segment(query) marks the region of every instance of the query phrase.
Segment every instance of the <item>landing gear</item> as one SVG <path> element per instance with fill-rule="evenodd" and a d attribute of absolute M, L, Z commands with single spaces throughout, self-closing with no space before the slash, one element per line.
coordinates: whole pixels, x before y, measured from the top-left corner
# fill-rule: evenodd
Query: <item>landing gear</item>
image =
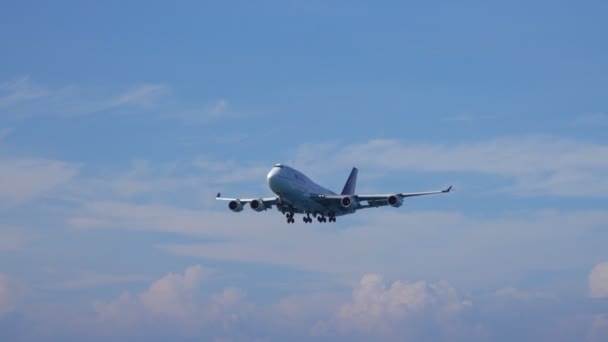
<path fill-rule="evenodd" d="M 329 213 L 329 216 L 327 217 L 322 214 L 318 214 L 312 213 L 313 216 L 317 218 L 318 223 L 332 222 L 336 222 L 336 218 L 333 213 Z M 286 212 L 285 214 L 287 219 L 287 223 L 294 223 L 295 221 L 293 212 Z M 307 212 L 305 216 L 302 219 L 304 223 L 312 223 L 313 219 L 310 212 Z"/>
<path fill-rule="evenodd" d="M 294 213 L 292 212 L 290 213 L 286 213 L 287 221 L 287 223 L 293 223 L 295 222 L 294 217 Z"/>
<path fill-rule="evenodd" d="M 310 213 L 306 213 L 306 215 L 307 216 L 303 217 L 303 221 L 306 223 L 312 223 L 312 218 L 310 217 Z"/>

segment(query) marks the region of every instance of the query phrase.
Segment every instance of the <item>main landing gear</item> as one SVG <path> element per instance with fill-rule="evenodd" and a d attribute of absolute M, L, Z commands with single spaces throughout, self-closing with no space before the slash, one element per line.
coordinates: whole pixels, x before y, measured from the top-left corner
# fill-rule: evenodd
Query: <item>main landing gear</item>
<path fill-rule="evenodd" d="M 332 222 L 336 222 L 336 218 L 332 212 L 328 217 L 327 217 L 321 214 L 319 214 L 313 213 L 319 223 Z M 286 213 L 285 214 L 287 219 L 287 223 L 294 223 L 295 221 L 293 212 L 288 212 Z M 310 213 L 306 213 L 306 216 L 303 217 L 303 222 L 306 223 L 312 223 L 313 219 L 310 215 Z"/>
<path fill-rule="evenodd" d="M 303 221 L 306 223 L 312 223 L 312 218 L 310 217 L 310 213 L 306 213 L 306 216 L 303 217 Z"/>

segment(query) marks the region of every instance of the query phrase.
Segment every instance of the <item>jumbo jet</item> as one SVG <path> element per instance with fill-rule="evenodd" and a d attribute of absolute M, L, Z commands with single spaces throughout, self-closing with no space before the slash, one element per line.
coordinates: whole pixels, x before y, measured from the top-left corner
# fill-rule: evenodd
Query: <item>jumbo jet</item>
<path fill-rule="evenodd" d="M 358 169 L 353 168 L 343 188 L 341 194 L 337 194 L 317 184 L 302 173 L 286 165 L 276 164 L 267 175 L 267 182 L 270 188 L 277 196 L 266 198 L 223 198 L 219 192 L 215 199 L 228 202 L 228 208 L 234 212 L 241 212 L 247 203 L 254 211 L 260 212 L 275 207 L 287 217 L 287 223 L 295 223 L 294 214 L 304 214 L 303 219 L 304 223 L 312 223 L 314 217 L 320 222 L 337 222 L 335 217 L 354 213 L 358 210 L 368 208 L 376 208 L 382 206 L 400 207 L 403 203 L 404 198 L 418 196 L 445 193 L 451 192 L 452 186 L 444 190 L 424 192 L 387 194 L 359 195 L 355 193 Z"/>

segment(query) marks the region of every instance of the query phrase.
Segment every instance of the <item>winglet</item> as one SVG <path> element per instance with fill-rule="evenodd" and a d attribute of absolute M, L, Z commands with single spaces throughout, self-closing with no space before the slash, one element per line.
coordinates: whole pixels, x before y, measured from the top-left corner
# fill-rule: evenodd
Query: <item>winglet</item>
<path fill-rule="evenodd" d="M 220 198 L 221 197 L 221 193 L 219 191 L 216 196 L 216 198 Z"/>
<path fill-rule="evenodd" d="M 449 186 L 448 188 L 442 191 L 442 192 L 447 193 L 451 191 L 452 187 L 453 186 Z"/>

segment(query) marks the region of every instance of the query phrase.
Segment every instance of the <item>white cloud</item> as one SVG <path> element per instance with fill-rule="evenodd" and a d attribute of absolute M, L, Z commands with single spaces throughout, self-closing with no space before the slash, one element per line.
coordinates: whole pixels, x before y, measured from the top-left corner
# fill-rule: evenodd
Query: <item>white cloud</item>
<path fill-rule="evenodd" d="M 161 84 L 143 84 L 127 90 L 121 94 L 107 101 L 106 106 L 109 109 L 124 106 L 135 106 L 148 107 L 154 104 L 156 100 L 168 91 L 168 86 Z"/>
<path fill-rule="evenodd" d="M 485 286 L 498 287 L 528 270 L 543 269 L 570 269 L 585 266 L 589 261 L 589 255 L 579 253 L 581 232 L 602 226 L 608 219 L 608 213 L 597 211 L 566 212 L 548 211 L 521 213 L 488 219 L 466 216 L 458 213 L 433 211 L 421 212 L 370 211 L 347 226 L 339 224 L 338 229 L 304 228 L 299 225 L 286 226 L 282 218 L 275 213 L 261 214 L 246 212 L 235 214 L 200 213 L 200 219 L 206 218 L 204 226 L 186 223 L 195 217 L 187 218 L 176 211 L 165 209 L 165 215 L 186 220 L 181 224 L 166 224 L 174 229 L 192 227 L 184 233 L 193 234 L 199 233 L 222 238 L 217 242 L 172 244 L 161 246 L 171 253 L 214 259 L 279 264 L 300 269 L 352 276 L 360 274 L 361 270 L 374 270 L 393 277 L 400 277 L 407 270 L 409 275 L 421 279 L 432 279 L 440 275 L 461 287 Z M 135 215 L 136 210 L 153 211 L 142 207 L 135 209 L 124 209 L 124 213 Z M 164 225 L 160 214 L 153 225 Z M 310 246 L 315 246 L 315 253 L 310 253 Z M 148 225 L 140 222 L 137 227 Z M 514 256 L 513 250 L 519 250 Z"/>
<path fill-rule="evenodd" d="M 52 87 L 43 86 L 35 83 L 28 76 L 0 84 L 0 108 L 7 108 L 7 115 L 26 117 L 36 115 L 50 115 L 64 117 L 96 113 L 130 107 L 149 109 L 159 105 L 170 89 L 167 85 L 158 83 L 145 83 L 134 86 L 118 93 L 99 88 L 78 86 Z"/>
<path fill-rule="evenodd" d="M 124 293 L 118 298 L 107 303 L 99 302 L 95 303 L 95 308 L 102 320 L 121 320 L 131 321 L 134 315 L 134 312 L 151 315 L 157 315 L 169 318 L 181 320 L 192 318 L 198 309 L 196 301 L 196 297 L 200 289 L 204 274 L 202 266 L 196 265 L 187 268 L 183 274 L 178 274 L 170 273 L 163 277 L 153 282 L 147 290 L 137 295 L 132 295 L 129 293 Z"/>
<path fill-rule="evenodd" d="M 589 276 L 589 293 L 592 298 L 608 298 L 608 262 L 604 262 L 596 265 L 591 272 Z"/>
<path fill-rule="evenodd" d="M 46 194 L 52 190 L 71 181 L 78 174 L 79 165 L 56 160 L 38 159 L 0 159 L 0 203 L 6 203 L 11 204 L 24 202 Z"/>
<path fill-rule="evenodd" d="M 352 276 L 360 274 L 361 270 L 373 270 L 397 278 L 406 268 L 412 276 L 421 279 L 432 279 L 440 274 L 460 286 L 471 286 L 480 284 L 501 288 L 509 279 L 528 270 L 541 269 L 556 269 L 556 262 L 561 270 L 589 264 L 589 254 L 575 253 L 580 247 L 581 232 L 602 226 L 608 219 L 608 213 L 601 211 L 572 211 L 541 210 L 534 212 L 517 212 L 492 218 L 483 218 L 452 212 L 431 211 L 427 212 L 398 211 L 387 209 L 371 210 L 356 219 L 343 218 L 336 229 L 304 229 L 299 225 L 285 225 L 284 218 L 274 210 L 257 214 L 248 209 L 238 214 L 230 212 L 220 203 L 215 203 L 219 211 L 178 208 L 170 205 L 152 204 L 136 204 L 112 201 L 93 201 L 85 204 L 69 222 L 72 226 L 82 228 L 102 228 L 160 231 L 215 238 L 215 242 L 170 244 L 159 246 L 170 253 L 213 259 L 278 264 L 300 269 Z M 421 258 L 427 261 L 423 265 L 415 261 Z M 315 253 L 310 254 L 310 246 L 315 246 Z M 565 258 L 568 251 L 575 257 Z M 520 251 L 514 256 L 512 250 Z"/>
<path fill-rule="evenodd" d="M 145 309 L 154 314 L 160 314 L 175 318 L 185 318 L 192 315 L 196 310 L 195 297 L 203 279 L 203 268 L 199 265 L 187 267 L 183 275 L 171 273 L 156 281 L 152 284 L 148 290 L 140 295 L 141 301 Z"/>
<path fill-rule="evenodd" d="M 452 172 L 495 175 L 515 182 L 507 189 L 511 192 L 528 195 L 581 196 L 605 196 L 608 192 L 608 180 L 604 176 L 608 170 L 608 145 L 588 143 L 560 138 L 541 136 L 523 136 L 502 138 L 472 143 L 440 144 L 436 143 L 424 144 L 415 143 L 411 144 L 397 140 L 371 140 L 365 143 L 345 145 L 312 144 L 299 146 L 293 164 L 312 170 L 318 169 L 327 172 L 334 172 L 355 165 L 369 172 L 379 172 L 383 174 L 390 172 Z"/>
<path fill-rule="evenodd" d="M 243 303 L 244 294 L 238 288 L 228 287 L 218 294 L 203 296 L 202 283 L 210 271 L 206 270 L 200 265 L 195 265 L 187 268 L 183 274 L 170 273 L 153 282 L 146 291 L 136 294 L 125 292 L 115 299 L 108 302 L 97 301 L 94 306 L 99 321 L 109 323 L 115 327 L 140 328 L 154 322 L 161 325 L 177 327 L 179 331 L 186 332 L 198 331 L 212 322 L 227 324 L 239 320 L 248 305 Z"/>
<path fill-rule="evenodd" d="M 169 85 L 161 83 L 142 83 L 125 88 L 121 91 L 116 91 L 106 87 L 86 85 L 73 85 L 57 87 L 50 87 L 37 84 L 27 76 L 0 84 L 0 108 L 7 108 L 6 117 L 28 117 L 44 115 L 58 117 L 73 117 L 92 114 L 113 112 L 122 113 L 127 110 L 131 113 L 141 113 L 145 111 L 148 117 L 152 117 L 182 121 L 187 123 L 203 124 L 238 115 L 229 109 L 229 102 L 224 99 L 218 99 L 210 102 L 181 104 L 183 102 L 173 95 Z"/>
<path fill-rule="evenodd" d="M 344 331 L 357 331 L 365 333 L 375 332 L 387 332 L 402 324 L 403 320 L 407 319 L 409 315 L 431 309 L 436 314 L 454 314 L 466 309 L 473 305 L 468 301 L 464 301 L 460 299 L 455 289 L 444 282 L 431 284 L 421 281 L 411 283 L 396 281 L 387 287 L 382 277 L 377 274 L 368 274 L 363 276 L 358 287 L 354 290 L 352 302 L 342 305 L 335 317 L 338 325 L 338 329 Z"/>

